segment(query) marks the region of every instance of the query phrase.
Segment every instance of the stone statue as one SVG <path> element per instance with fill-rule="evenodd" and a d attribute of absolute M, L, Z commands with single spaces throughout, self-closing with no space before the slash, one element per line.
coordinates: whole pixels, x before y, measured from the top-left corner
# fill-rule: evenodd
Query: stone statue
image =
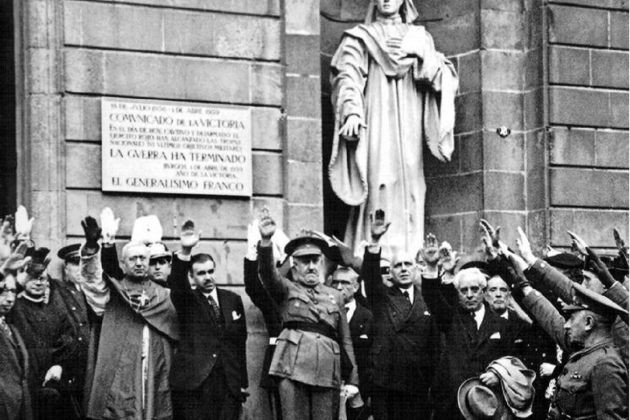
<path fill-rule="evenodd" d="M 411 0 L 372 0 L 364 23 L 346 31 L 331 62 L 332 98 L 335 114 L 335 124 L 333 148 L 328 171 L 333 189 L 339 198 L 352 207 L 344 241 L 358 251 L 359 243 L 369 235 L 369 214 L 383 208 L 392 222 L 388 235 L 382 239 L 382 245 L 392 251 L 396 248 L 413 251 L 422 245 L 424 225 L 424 205 L 426 188 L 423 171 L 423 138 L 434 156 L 443 161 L 449 161 L 453 150 L 454 100 L 458 85 L 457 74 L 451 62 L 435 49 L 432 38 L 424 27 L 412 25 L 418 14 Z"/>

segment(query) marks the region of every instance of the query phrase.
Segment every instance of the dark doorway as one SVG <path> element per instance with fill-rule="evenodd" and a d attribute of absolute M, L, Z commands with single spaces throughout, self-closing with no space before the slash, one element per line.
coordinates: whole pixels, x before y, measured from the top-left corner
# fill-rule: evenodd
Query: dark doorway
<path fill-rule="evenodd" d="M 0 6 L 0 139 L 0 217 L 15 211 L 16 207 L 16 179 L 17 161 L 16 138 L 16 77 L 14 8 L 13 1 L 1 1 Z"/>

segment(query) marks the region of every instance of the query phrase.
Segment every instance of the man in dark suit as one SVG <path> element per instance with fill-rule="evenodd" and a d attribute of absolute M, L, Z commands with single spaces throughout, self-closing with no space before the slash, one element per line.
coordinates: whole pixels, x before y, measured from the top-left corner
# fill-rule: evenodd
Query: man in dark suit
<path fill-rule="evenodd" d="M 24 343 L 18 331 L 6 322 L 5 317 L 14 306 L 16 295 L 16 285 L 15 278 L 10 274 L 6 277 L 0 273 L 0 418 L 8 420 L 32 420 L 31 402 L 29 390 L 27 385 L 28 369 L 28 354 Z"/>
<path fill-rule="evenodd" d="M 363 266 L 363 277 L 368 301 L 371 306 L 374 319 L 374 340 L 371 351 L 371 366 L 373 382 L 372 399 L 372 412 L 375 420 L 418 419 L 428 419 L 430 414 L 429 389 L 433 379 L 439 340 L 438 331 L 432 315 L 422 297 L 419 288 L 413 285 L 414 262 L 408 252 L 396 252 L 391 259 L 391 275 L 392 287 L 385 286 L 381 277 L 379 239 L 387 230 L 389 224 L 384 221 L 385 214 L 378 209 L 371 218 L 371 230 L 372 242 L 366 249 Z"/>
<path fill-rule="evenodd" d="M 422 291 L 427 304 L 436 318 L 437 325 L 445 335 L 445 350 L 439 366 L 438 377 L 442 379 L 437 382 L 434 397 L 436 403 L 434 419 L 457 419 L 462 418 L 457 406 L 457 392 L 461 384 L 467 379 L 478 376 L 483 373 L 491 362 L 503 356 L 510 355 L 511 351 L 507 338 L 507 322 L 488 307 L 484 300 L 487 287 L 487 278 L 478 268 L 470 268 L 459 271 L 454 277 L 447 271 L 444 275 L 438 274 L 437 260 L 424 258 L 428 266 L 423 275 Z M 443 246 L 439 253 L 443 256 L 443 267 L 448 270 L 452 270 L 456 262 L 450 246 Z M 437 249 L 437 239 L 431 235 L 426 242 L 426 248 Z"/>
<path fill-rule="evenodd" d="M 176 419 L 196 420 L 207 419 L 234 420 L 238 419 L 244 394 L 248 384 L 246 362 L 246 340 L 247 336 L 244 310 L 241 298 L 235 293 L 217 288 L 215 280 L 215 262 L 209 254 L 198 254 L 190 258 L 190 252 L 199 240 L 199 236 L 194 233 L 192 223 L 182 236 L 182 252 L 174 254 L 172 272 L 170 279 L 171 298 L 177 311 L 180 324 L 181 342 L 173 361 L 170 378 Z M 189 282 L 194 282 L 197 287 L 193 290 Z"/>
<path fill-rule="evenodd" d="M 368 419 L 371 410 L 366 407 L 368 399 L 370 396 L 370 386 L 368 357 L 373 340 L 373 317 L 371 312 L 360 304 L 355 297 L 359 290 L 358 274 L 354 270 L 344 267 L 336 269 L 332 276 L 331 286 L 339 290 L 342 294 L 344 301 L 344 308 L 349 326 L 359 377 L 359 388 L 361 397 L 365 404 L 355 408 L 353 401 L 348 401 L 346 409 L 348 419 L 352 420 L 357 419 Z"/>

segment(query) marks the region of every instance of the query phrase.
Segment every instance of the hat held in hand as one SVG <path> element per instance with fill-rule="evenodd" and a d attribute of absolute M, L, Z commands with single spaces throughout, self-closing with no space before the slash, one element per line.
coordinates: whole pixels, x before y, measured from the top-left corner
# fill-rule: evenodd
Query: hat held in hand
<path fill-rule="evenodd" d="M 483 385 L 479 379 L 477 377 L 468 379 L 462 383 L 458 391 L 457 399 L 460 411 L 466 420 L 507 420 L 509 417 L 507 407 L 501 395 L 497 395 L 490 388 Z"/>

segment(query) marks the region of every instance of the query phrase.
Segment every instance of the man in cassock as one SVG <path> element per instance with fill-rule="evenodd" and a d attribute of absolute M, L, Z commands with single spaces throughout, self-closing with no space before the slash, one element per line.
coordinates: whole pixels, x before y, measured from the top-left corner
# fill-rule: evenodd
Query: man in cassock
<path fill-rule="evenodd" d="M 28 383 L 33 405 L 34 418 L 43 420 L 56 419 L 76 419 L 80 413 L 73 409 L 69 381 L 75 377 L 76 363 L 84 353 L 80 351 L 75 331 L 65 305 L 55 291 L 46 296 L 49 280 L 47 270 L 49 249 L 45 248 L 31 249 L 29 253 L 32 259 L 26 266 L 25 270 L 17 275 L 22 279 L 24 290 L 19 295 L 12 310 L 7 316 L 8 322 L 19 331 L 29 355 L 29 368 Z"/>
<path fill-rule="evenodd" d="M 452 64 L 440 53 L 436 51 L 431 35 L 421 26 L 412 25 L 418 14 L 411 0 L 373 0 L 370 4 L 365 23 L 346 31 L 331 64 L 332 100 L 335 113 L 335 124 L 332 154 L 329 166 L 329 175 L 332 187 L 338 197 L 352 208 L 344 241 L 357 251 L 359 243 L 369 235 L 370 230 L 368 215 L 378 209 L 383 209 L 393 223 L 388 235 L 382 246 L 386 249 L 397 247 L 403 250 L 413 249 L 422 243 L 424 224 L 424 201 L 426 188 L 423 172 L 423 141 L 426 141 L 432 154 L 442 161 L 448 161 L 453 151 L 454 99 L 458 84 L 457 76 Z"/>
<path fill-rule="evenodd" d="M 82 286 L 89 304 L 97 316 L 102 317 L 102 325 L 99 339 L 90 344 L 97 346 L 95 365 L 89 369 L 86 388 L 87 416 L 92 419 L 160 420 L 173 418 L 169 377 L 174 342 L 179 339 L 176 311 L 170 299 L 170 291 L 148 279 L 150 249 L 142 243 L 128 243 L 123 249 L 121 262 L 125 276 L 120 280 L 113 279 L 103 273 L 98 242 L 101 233 L 95 219 L 88 217 L 82 223 L 86 236 L 86 242 L 81 249 L 81 268 Z"/>

